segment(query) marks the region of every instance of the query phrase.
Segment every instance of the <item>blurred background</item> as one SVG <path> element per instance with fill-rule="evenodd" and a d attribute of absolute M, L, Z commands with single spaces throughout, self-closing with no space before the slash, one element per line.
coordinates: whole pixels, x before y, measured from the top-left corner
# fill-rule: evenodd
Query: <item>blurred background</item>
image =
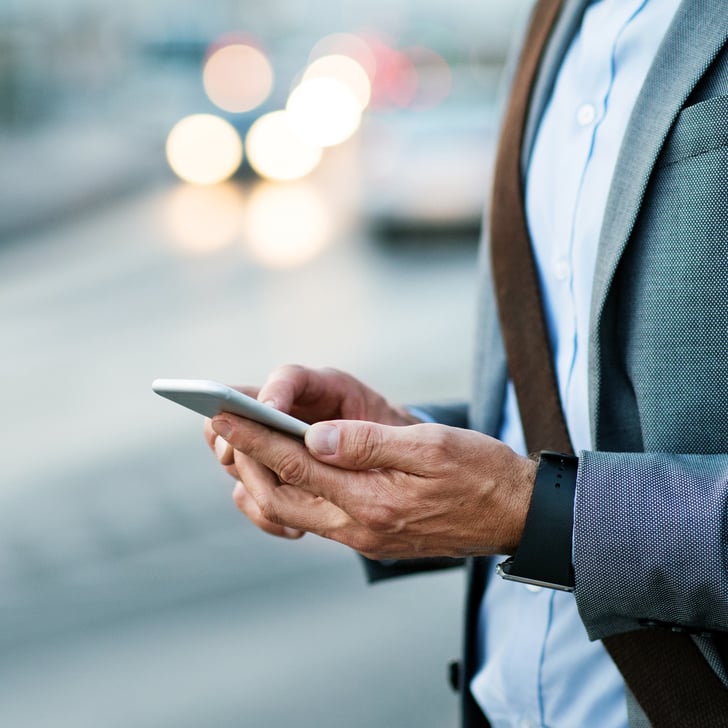
<path fill-rule="evenodd" d="M 258 383 L 275 366 L 287 362 L 344 367 L 397 402 L 461 399 L 468 395 L 478 230 L 487 191 L 499 81 L 507 49 L 524 21 L 531 0 L 326 0 L 208 1 L 4 0 L 0 4 L 0 407 L 0 725 L 150 728 L 222 727 L 455 726 L 458 703 L 446 683 L 446 662 L 458 654 L 463 578 L 455 571 L 366 587 L 358 560 L 345 548 L 309 536 L 292 544 L 261 535 L 238 514 L 230 497 L 231 484 L 202 443 L 200 418 L 150 393 L 155 377 L 202 377 L 233 383 Z"/>

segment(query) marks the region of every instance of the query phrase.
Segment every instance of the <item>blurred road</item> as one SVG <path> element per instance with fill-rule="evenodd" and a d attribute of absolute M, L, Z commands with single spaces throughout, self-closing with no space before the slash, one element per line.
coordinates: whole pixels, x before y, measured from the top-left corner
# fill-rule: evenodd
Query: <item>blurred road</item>
<path fill-rule="evenodd" d="M 412 401 L 465 396 L 468 388 L 474 283 L 474 247 L 453 242 L 395 249 L 371 241 L 337 196 L 323 194 L 324 215 L 318 222 L 297 216 L 301 206 L 273 207 L 290 227 L 276 228 L 285 240 L 332 220 L 318 241 L 304 234 L 299 245 L 313 245 L 319 254 L 297 267 L 272 267 L 250 222 L 267 203 L 251 188 L 228 190 L 208 221 L 180 188 L 164 186 L 61 225 L 6 241 L 0 249 L 0 409 L 3 419 L 0 453 L 0 725 L 5 727 L 150 728 L 213 726 L 285 727 L 438 727 L 455 725 L 456 701 L 445 682 L 445 662 L 458 653 L 462 575 L 453 572 L 367 588 L 355 557 L 344 548 L 309 537 L 297 543 L 281 542 L 254 531 L 236 512 L 229 496 L 230 484 L 203 446 L 198 417 L 152 395 L 149 384 L 157 376 L 210 378 L 235 383 L 260 381 L 272 366 L 289 361 L 346 368 L 397 401 Z"/>

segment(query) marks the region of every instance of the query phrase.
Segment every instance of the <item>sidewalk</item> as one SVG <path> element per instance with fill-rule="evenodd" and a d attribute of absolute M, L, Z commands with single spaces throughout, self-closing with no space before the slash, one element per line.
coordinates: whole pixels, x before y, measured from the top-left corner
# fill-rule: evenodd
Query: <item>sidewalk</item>
<path fill-rule="evenodd" d="M 0 130 L 0 244 L 32 229 L 51 224 L 69 216 L 76 215 L 121 195 L 143 187 L 170 174 L 164 157 L 163 138 L 120 127 L 55 125 L 36 129 L 27 132 Z"/>

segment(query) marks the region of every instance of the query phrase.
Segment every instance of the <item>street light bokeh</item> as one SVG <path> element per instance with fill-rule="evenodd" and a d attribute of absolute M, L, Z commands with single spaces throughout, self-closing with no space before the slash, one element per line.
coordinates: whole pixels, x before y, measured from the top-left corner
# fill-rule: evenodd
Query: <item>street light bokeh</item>
<path fill-rule="evenodd" d="M 349 139 L 358 129 L 361 123 L 360 103 L 353 91 L 344 83 L 336 79 L 328 77 L 318 77 L 303 80 L 290 94 L 286 107 L 292 127 L 299 136 L 310 144 L 326 147 L 335 146 Z"/>
<path fill-rule="evenodd" d="M 335 54 L 321 57 L 310 63 L 303 76 L 304 81 L 313 78 L 331 78 L 341 82 L 351 90 L 358 101 L 362 112 L 366 109 L 371 98 L 371 81 L 366 71 L 359 62 L 347 55 Z"/>
<path fill-rule="evenodd" d="M 264 115 L 255 121 L 248 132 L 245 141 L 248 161 L 251 166 L 261 177 L 272 180 L 286 181 L 304 178 L 317 167 L 322 157 L 322 148 L 306 142 L 293 131 L 287 111 L 279 110 Z"/>
<path fill-rule="evenodd" d="M 243 192 L 238 185 L 228 182 L 216 185 L 196 185 L 180 183 L 169 192 L 164 205 L 164 221 L 175 249 L 183 254 L 199 256 L 211 254 L 233 244 L 239 239 L 245 199 Z"/>
<path fill-rule="evenodd" d="M 230 123 L 219 117 L 209 114 L 195 114 L 182 118 L 172 129 L 167 139 L 166 148 L 166 155 L 171 168 L 181 179 L 194 184 L 207 185 L 220 183 L 230 178 L 239 168 L 243 158 L 243 145 L 238 133 Z"/>
<path fill-rule="evenodd" d="M 215 49 L 206 60 L 203 71 L 203 85 L 208 98 L 222 110 L 235 113 L 247 112 L 260 106 L 269 96 L 273 87 L 274 75 L 270 61 L 262 51 L 252 46 L 241 43 L 232 43 Z"/>
<path fill-rule="evenodd" d="M 251 195 L 244 225 L 245 240 L 248 250 L 256 261 L 268 268 L 289 268 L 301 265 L 317 256 L 331 243 L 333 231 L 332 213 L 318 189 L 306 181 L 282 185 L 263 183 L 257 186 Z"/>

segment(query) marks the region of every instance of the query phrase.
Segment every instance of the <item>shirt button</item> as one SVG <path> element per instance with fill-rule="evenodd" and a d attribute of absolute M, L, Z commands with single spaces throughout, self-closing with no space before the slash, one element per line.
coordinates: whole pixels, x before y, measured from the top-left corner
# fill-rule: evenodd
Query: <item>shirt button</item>
<path fill-rule="evenodd" d="M 578 124 L 585 127 L 591 125 L 594 121 L 596 117 L 596 108 L 591 103 L 586 103 L 579 107 L 577 111 L 576 117 Z"/>
<path fill-rule="evenodd" d="M 527 590 L 533 593 L 538 593 L 542 591 L 542 587 L 533 584 L 529 584 L 525 586 Z"/>
<path fill-rule="evenodd" d="M 537 728 L 537 723 L 528 719 L 521 719 L 518 724 L 518 728 Z"/>
<path fill-rule="evenodd" d="M 554 264 L 553 271 L 555 276 L 558 281 L 564 281 L 569 278 L 571 269 L 569 262 L 565 260 L 559 260 Z"/>

